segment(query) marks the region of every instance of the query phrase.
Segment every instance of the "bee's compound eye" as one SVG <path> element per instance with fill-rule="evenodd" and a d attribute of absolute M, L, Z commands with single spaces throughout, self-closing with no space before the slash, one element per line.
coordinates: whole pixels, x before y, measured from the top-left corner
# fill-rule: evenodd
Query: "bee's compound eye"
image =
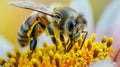
<path fill-rule="evenodd" d="M 74 28 L 76 24 L 75 21 L 71 20 L 73 21 L 69 21 L 67 24 L 68 30 L 71 32 Z"/>

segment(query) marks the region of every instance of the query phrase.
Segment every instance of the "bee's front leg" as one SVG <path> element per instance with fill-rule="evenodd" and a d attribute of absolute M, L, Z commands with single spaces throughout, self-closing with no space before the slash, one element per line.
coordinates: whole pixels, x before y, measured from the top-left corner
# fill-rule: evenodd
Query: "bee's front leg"
<path fill-rule="evenodd" d="M 83 31 L 81 32 L 86 34 L 85 35 L 82 42 L 80 49 L 81 50 L 85 41 L 86 38 L 88 33 L 87 31 Z"/>
<path fill-rule="evenodd" d="M 74 36 L 73 35 L 69 35 L 70 41 L 70 43 L 64 52 L 64 53 L 69 52 L 71 48 L 72 48 L 75 41 Z"/>

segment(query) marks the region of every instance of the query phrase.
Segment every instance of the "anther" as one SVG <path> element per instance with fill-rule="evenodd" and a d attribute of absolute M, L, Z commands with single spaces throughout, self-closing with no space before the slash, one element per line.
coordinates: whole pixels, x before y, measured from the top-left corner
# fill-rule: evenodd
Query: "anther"
<path fill-rule="evenodd" d="M 93 58 L 96 58 L 98 55 L 99 52 L 96 48 L 94 51 Z"/>
<path fill-rule="evenodd" d="M 60 67 L 60 56 L 57 52 L 55 55 L 56 66 L 59 67 Z"/>
<path fill-rule="evenodd" d="M 0 58 L 0 65 L 4 65 L 6 61 L 2 58 Z"/>
<path fill-rule="evenodd" d="M 54 54 L 52 50 L 49 51 L 50 62 L 52 63 L 53 55 Z"/>
<path fill-rule="evenodd" d="M 105 43 L 107 40 L 107 36 L 103 36 L 102 39 L 102 43 Z"/>
<path fill-rule="evenodd" d="M 109 38 L 107 43 L 107 47 L 110 47 L 113 42 L 113 38 Z"/>

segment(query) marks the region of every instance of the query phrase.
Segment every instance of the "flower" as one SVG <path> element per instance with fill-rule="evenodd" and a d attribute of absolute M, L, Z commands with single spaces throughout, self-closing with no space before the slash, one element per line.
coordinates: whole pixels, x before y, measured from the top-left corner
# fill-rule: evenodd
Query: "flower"
<path fill-rule="evenodd" d="M 103 14 L 98 22 L 98 25 L 96 26 L 97 28 L 96 29 L 96 33 L 99 37 L 100 35 L 100 37 L 97 38 L 99 41 L 101 36 L 105 35 L 107 35 L 109 37 L 113 37 L 114 38 L 114 42 L 112 46 L 114 48 L 115 52 L 115 54 L 113 58 L 113 59 L 116 63 L 117 61 L 118 67 L 120 67 L 120 36 L 119 38 L 120 31 L 118 30 L 120 27 L 120 7 L 119 9 L 120 5 L 120 0 L 116 0 L 114 1 L 108 5 L 108 6 L 104 12 L 103 13 Z"/>
<path fill-rule="evenodd" d="M 88 22 L 88 27 L 89 25 L 88 29 L 86 30 L 90 31 L 90 35 L 91 33 L 91 31 L 96 33 L 98 37 L 96 37 L 96 41 L 100 41 L 102 36 L 107 35 L 108 37 L 112 37 L 114 38 L 114 42 L 112 46 L 115 52 L 112 61 L 113 59 L 116 63 L 117 61 L 118 67 L 120 67 L 120 39 L 119 34 L 120 36 L 120 31 L 118 30 L 120 27 L 120 7 L 119 9 L 120 5 L 120 0 L 114 0 L 110 2 L 110 3 L 105 9 L 103 13 L 98 21 L 96 26 L 92 25 L 95 24 L 89 20 L 92 20 L 93 22 L 94 19 L 92 15 L 93 15 L 92 12 L 91 4 L 90 4 L 89 0 L 72 0 L 71 5 L 72 6 L 79 11 L 76 12 L 82 12 L 85 17 L 86 18 Z M 94 26 L 94 30 L 93 28 L 89 28 L 89 27 L 93 26 Z M 91 17 L 93 18 L 90 18 Z"/>
<path fill-rule="evenodd" d="M 120 66 L 119 63 L 120 63 L 119 54 L 120 50 L 119 43 L 119 36 L 118 38 L 119 32 L 119 24 L 120 15 L 119 8 L 119 0 L 116 0 L 111 3 L 113 4 L 107 5 L 110 7 L 107 7 L 105 11 L 99 21 L 95 29 L 94 26 L 94 22 L 93 24 L 94 19 L 92 15 L 92 10 L 90 6 L 92 5 L 89 2 L 89 0 L 73 0 L 71 4 L 75 10 L 78 9 L 77 12 L 82 12 L 84 16 L 87 20 L 88 22 L 88 26 L 87 31 L 89 32 L 88 36 L 93 32 L 95 32 L 97 35 L 96 41 L 94 41 L 95 36 L 93 34 L 90 38 L 86 39 L 83 47 L 82 50 L 79 50 L 78 48 L 78 44 L 80 47 L 80 45 L 82 38 L 77 42 L 75 43 L 73 49 L 72 47 L 71 51 L 65 54 L 63 53 L 64 49 L 62 48 L 64 48 L 60 43 L 58 40 L 59 46 L 59 50 L 57 51 L 55 50 L 55 46 L 53 45 L 49 45 L 46 43 L 41 43 L 45 45 L 43 46 L 45 47 L 41 48 L 37 47 L 35 51 L 34 51 L 32 55 L 30 50 L 27 50 L 27 52 L 19 50 L 19 48 L 14 50 L 14 52 L 13 53 L 7 52 L 7 55 L 9 59 L 6 61 L 5 59 L 1 58 L 0 59 L 0 64 L 3 66 L 27 66 L 25 65 L 32 66 L 36 66 L 41 65 L 42 67 L 47 66 L 47 67 L 50 66 L 53 67 L 58 66 L 62 67 L 60 66 L 78 66 L 83 67 L 90 65 L 88 66 L 92 67 L 90 66 L 95 67 L 95 65 L 103 64 L 107 64 L 107 63 L 111 66 L 113 66 L 115 62 L 116 62 L 118 66 Z M 110 37 L 114 37 L 114 43 L 113 42 L 113 40 L 112 38 L 108 38 Z M 113 44 L 111 48 L 111 44 L 112 42 Z M 103 35 L 105 35 L 109 36 L 107 37 Z M 102 36 L 103 36 L 102 41 L 101 38 Z M 113 46 L 114 50 L 112 49 Z M 97 42 L 100 41 L 102 42 Z M 40 43 L 42 42 L 38 42 Z M 115 49 L 115 53 L 114 51 Z M 111 55 L 112 57 L 111 59 Z M 116 23 L 113 23 L 114 22 Z M 18 60 L 20 61 L 17 61 Z M 51 65 L 52 63 L 52 66 Z"/>
<path fill-rule="evenodd" d="M 57 42 L 59 46 L 58 45 L 58 49 L 57 51 L 55 45 L 50 45 L 45 42 L 44 41 L 44 46 L 43 48 L 37 47 L 33 53 L 30 52 L 33 52 L 28 49 L 27 52 L 23 52 L 16 48 L 15 49 L 13 53 L 7 52 L 8 60 L 6 61 L 2 58 L 0 58 L 0 64 L 4 67 L 11 67 L 15 66 L 22 67 L 26 66 L 31 67 L 49 67 L 47 66 L 52 67 L 68 67 L 73 66 L 86 67 L 91 64 L 95 62 L 96 61 L 103 59 L 109 59 L 109 60 L 111 59 L 110 54 L 113 53 L 113 49 L 112 49 L 111 45 L 113 42 L 113 38 L 106 38 L 106 36 L 103 36 L 102 40 L 100 41 L 102 42 L 96 42 L 94 41 L 96 36 L 97 35 L 93 34 L 87 39 L 86 39 L 84 44 L 81 50 L 80 50 L 79 46 L 82 44 L 82 40 L 83 40 L 81 36 L 77 43 L 76 41 L 73 45 L 74 45 L 69 52 L 65 53 L 64 52 L 64 47 L 61 43 L 57 37 Z"/>

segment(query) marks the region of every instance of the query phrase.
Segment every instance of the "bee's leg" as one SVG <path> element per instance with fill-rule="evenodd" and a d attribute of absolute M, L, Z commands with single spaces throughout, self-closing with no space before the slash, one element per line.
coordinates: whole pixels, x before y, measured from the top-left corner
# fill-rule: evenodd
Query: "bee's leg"
<path fill-rule="evenodd" d="M 64 52 L 64 53 L 69 52 L 73 45 L 73 43 L 71 41 L 67 48 Z"/>
<path fill-rule="evenodd" d="M 87 31 L 83 31 L 81 32 L 86 34 L 85 35 L 81 45 L 80 50 L 82 49 L 84 43 L 88 33 Z"/>
<path fill-rule="evenodd" d="M 37 43 L 38 30 L 38 25 L 39 27 L 38 23 L 36 23 L 32 30 L 31 34 L 30 35 L 30 50 L 32 51 L 28 56 L 28 58 L 31 58 L 31 56 L 36 47 Z"/>
<path fill-rule="evenodd" d="M 62 44 L 64 48 L 65 51 L 66 49 L 65 40 L 62 32 L 60 32 L 60 39 L 62 42 Z"/>
<path fill-rule="evenodd" d="M 37 39 L 38 33 L 39 29 L 38 31 L 38 25 L 39 27 L 38 23 L 36 23 L 31 33 L 30 38 L 31 38 L 30 43 L 30 50 L 34 51 L 36 47 L 37 43 Z"/>
<path fill-rule="evenodd" d="M 73 36 L 73 35 L 68 36 L 70 37 L 70 43 L 67 48 L 64 52 L 64 53 L 69 52 L 71 48 L 72 48 L 75 41 L 74 37 Z"/>
<path fill-rule="evenodd" d="M 18 32 L 18 37 L 17 37 L 19 42 L 22 47 L 23 47 L 29 44 L 30 40 L 30 35 L 27 33 L 31 32 L 31 31 L 33 27 L 36 22 L 37 21 L 41 21 L 41 23 L 39 24 L 42 29 L 45 30 L 42 28 L 46 28 L 44 27 L 50 24 L 48 23 L 50 22 L 46 21 L 46 16 L 42 15 L 37 12 L 33 12 L 25 21 L 20 28 Z M 44 22 L 43 23 L 43 21 L 44 21 Z M 41 31 L 41 33 L 42 33 L 42 32 Z"/>
<path fill-rule="evenodd" d="M 37 39 L 36 38 L 30 41 L 30 50 L 34 51 L 36 47 L 37 43 Z"/>
<path fill-rule="evenodd" d="M 39 29 L 43 28 L 41 29 L 45 30 L 46 26 L 39 21 L 35 24 L 35 25 L 30 36 L 31 39 L 30 44 L 30 50 L 34 50 L 36 46 L 37 42 L 37 37 L 40 33 L 41 34 L 42 31 L 38 29 L 41 28 Z"/>
<path fill-rule="evenodd" d="M 30 40 L 30 50 L 32 50 L 31 54 L 30 55 L 32 54 L 36 47 L 37 43 L 37 39 L 36 38 L 32 40 Z"/>
<path fill-rule="evenodd" d="M 54 35 L 54 33 L 51 27 L 49 26 L 47 26 L 48 31 L 51 37 L 53 42 L 56 46 L 56 50 L 58 50 L 58 47 L 56 39 Z"/>

